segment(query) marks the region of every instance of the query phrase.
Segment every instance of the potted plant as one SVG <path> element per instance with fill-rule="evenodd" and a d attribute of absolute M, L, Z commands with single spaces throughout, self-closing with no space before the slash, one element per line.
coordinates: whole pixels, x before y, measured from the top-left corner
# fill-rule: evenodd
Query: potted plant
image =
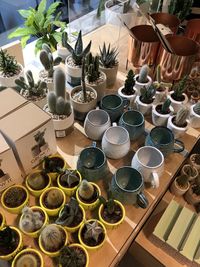
<path fill-rule="evenodd" d="M 66 201 L 66 197 L 63 191 L 60 189 L 56 187 L 49 187 L 51 188 L 47 188 L 40 196 L 39 201 L 40 205 L 46 212 L 49 216 L 57 216 L 60 210 L 64 205 Z"/>
<path fill-rule="evenodd" d="M 115 200 L 110 196 L 107 201 L 104 197 L 100 196 L 100 202 L 102 203 L 99 208 L 98 213 L 99 219 L 104 225 L 107 229 L 114 229 L 120 225 L 123 221 L 125 217 L 125 211 L 124 207 L 121 202 L 117 201 L 119 200 Z"/>
<path fill-rule="evenodd" d="M 168 118 L 167 126 L 174 134 L 176 138 L 179 137 L 183 136 L 186 131 L 188 127 L 188 122 L 187 118 L 189 114 L 189 111 L 186 106 L 185 108 L 184 106 L 178 110 L 177 114 Z"/>
<path fill-rule="evenodd" d="M 81 67 L 83 59 L 89 53 L 91 45 L 91 40 L 88 45 L 83 49 L 82 32 L 80 31 L 76 42 L 74 48 L 68 43 L 66 41 L 65 46 L 68 50 L 72 54 L 67 57 L 65 62 L 66 66 L 67 80 L 67 82 L 73 86 L 77 86 L 81 84 Z"/>
<path fill-rule="evenodd" d="M 103 72 L 99 70 L 99 57 L 98 55 L 94 57 L 93 58 L 92 53 L 89 53 L 86 58 L 86 75 L 85 79 L 86 85 L 93 88 L 97 93 L 97 101 L 100 101 L 101 99 L 105 94 L 106 86 L 106 74 Z"/>
<path fill-rule="evenodd" d="M 29 266 L 38 267 L 44 267 L 44 262 L 42 256 L 38 250 L 30 248 L 25 248 L 27 249 L 24 249 L 17 254 L 13 260 L 12 263 L 11 267 L 31 267 Z"/>
<path fill-rule="evenodd" d="M 22 249 L 23 246 L 22 241 L 22 235 L 20 231 L 15 227 L 11 226 L 11 227 L 8 226 L 0 230 L 0 260 L 4 260 L 7 261 L 12 259 L 16 254 L 18 252 Z"/>
<path fill-rule="evenodd" d="M 24 77 L 19 77 L 19 78 L 15 80 L 15 84 L 20 88 L 20 94 L 26 98 L 28 100 L 33 102 L 38 106 L 41 108 L 43 108 L 46 103 L 47 87 L 47 86 L 46 82 L 40 80 L 39 79 L 37 83 L 35 83 L 31 69 L 26 72 L 26 74 L 27 82 Z"/>
<path fill-rule="evenodd" d="M 72 197 L 69 202 L 70 203 L 65 204 L 63 208 L 61 210 L 59 214 L 59 216 L 55 222 L 56 224 L 61 225 L 66 229 L 66 231 L 73 233 L 77 231 L 85 220 L 85 212 L 83 208 L 79 205 L 78 201 L 74 198 Z"/>
<path fill-rule="evenodd" d="M 100 188 L 94 183 L 90 182 L 89 182 L 86 180 L 82 180 L 82 181 L 76 192 L 76 198 L 81 206 L 85 209 L 88 210 L 92 210 L 96 208 L 98 206 L 99 202 L 99 197 L 101 194 Z"/>
<path fill-rule="evenodd" d="M 20 218 L 19 225 L 20 230 L 25 234 L 31 237 L 36 238 L 38 237 L 41 230 L 47 223 L 48 221 L 48 216 L 46 212 L 41 207 L 37 206 L 36 206 L 29 207 L 24 207 L 22 211 L 22 214 Z"/>
<path fill-rule="evenodd" d="M 50 187 L 51 183 L 51 179 L 49 175 L 44 172 L 40 170 L 35 170 L 26 177 L 25 183 L 27 188 L 32 195 L 36 197 L 39 197 L 45 189 Z"/>
<path fill-rule="evenodd" d="M 190 126 L 194 128 L 200 128 L 200 102 L 199 102 L 195 104 L 190 107 Z"/>
<path fill-rule="evenodd" d="M 17 28 L 15 31 L 9 34 L 8 38 L 21 37 L 21 43 L 24 48 L 28 40 L 32 37 L 38 38 L 35 44 L 35 52 L 41 50 L 44 43 L 48 44 L 52 50 L 55 50 L 57 43 L 61 40 L 61 36 L 66 27 L 66 23 L 61 21 L 60 20 L 61 13 L 57 11 L 57 16 L 56 13 L 57 9 L 61 2 L 53 2 L 46 10 L 47 0 L 42 0 L 36 9 L 31 7 L 27 10 L 20 10 L 18 11 L 24 20 L 24 27 Z M 54 27 L 59 27 L 61 31 L 56 31 Z"/>
<path fill-rule="evenodd" d="M 189 177 L 187 175 L 183 175 L 181 174 L 180 176 L 176 177 L 172 184 L 171 183 L 170 189 L 171 193 L 172 193 L 176 196 L 181 196 L 185 194 L 189 188 L 190 184 L 188 180 Z"/>
<path fill-rule="evenodd" d="M 93 219 L 86 221 L 80 228 L 78 234 L 79 241 L 81 245 L 82 245 L 88 250 L 96 250 L 103 246 L 106 236 L 106 231 L 105 227 L 100 221 Z"/>
<path fill-rule="evenodd" d="M 6 223 L 6 220 L 4 214 L 3 215 L 2 211 L 0 211 L 0 230 L 3 228 Z"/>
<path fill-rule="evenodd" d="M 195 153 L 191 154 L 191 155 L 189 160 L 191 165 L 197 169 L 199 172 L 200 170 L 200 154 L 198 153 Z"/>
<path fill-rule="evenodd" d="M 126 79 L 123 86 L 121 86 L 118 90 L 118 95 L 119 95 L 123 98 L 125 98 L 129 100 L 130 101 L 130 105 L 133 106 L 137 93 L 137 90 L 135 86 L 134 73 L 132 69 L 130 69 L 127 74 Z"/>
<path fill-rule="evenodd" d="M 173 107 L 175 113 L 177 113 L 181 106 L 186 104 L 188 102 L 188 98 L 186 94 L 184 92 L 186 87 L 187 77 L 186 75 L 185 77 L 176 84 L 173 86 L 172 91 L 170 91 L 168 96 L 172 103 L 172 107 Z"/>
<path fill-rule="evenodd" d="M 73 125 L 74 121 L 74 115 L 72 107 L 70 102 L 69 95 L 65 90 L 65 75 L 64 71 L 60 68 L 57 68 L 54 73 L 53 77 L 54 83 L 54 92 L 52 91 L 48 93 L 47 98 L 47 105 L 44 106 L 44 110 L 50 114 L 53 120 L 53 123 L 56 137 L 64 137 L 68 134 L 70 129 Z"/>
<path fill-rule="evenodd" d="M 118 54 L 117 49 L 115 47 L 111 49 L 110 44 L 109 42 L 108 46 L 107 48 L 105 43 L 104 41 L 103 48 L 99 47 L 100 57 L 99 56 L 100 67 L 99 65 L 100 70 L 104 72 L 106 75 L 106 83 L 107 87 L 110 87 L 114 85 L 116 81 L 117 74 L 119 63 L 117 59 Z"/>
<path fill-rule="evenodd" d="M 24 70 L 21 64 L 19 64 L 13 56 L 9 55 L 7 51 L 5 50 L 4 52 L 1 48 L 0 53 L 0 85 L 3 87 L 16 87 L 15 80 L 21 76 L 24 76 Z"/>
<path fill-rule="evenodd" d="M 136 101 L 135 101 L 138 112 L 139 111 L 144 115 L 150 115 L 152 110 L 153 103 L 155 94 L 156 91 L 154 86 L 152 84 L 150 87 L 146 87 L 140 88 L 140 95 L 137 95 L 136 97 Z"/>
<path fill-rule="evenodd" d="M 155 126 L 166 126 L 167 124 L 168 118 L 172 115 L 173 111 L 172 107 L 169 105 L 171 105 L 171 101 L 170 99 L 166 99 L 164 103 L 159 103 L 155 105 L 153 105 L 152 110 L 152 121 Z"/>
<path fill-rule="evenodd" d="M 67 245 L 68 240 L 68 236 L 67 233 L 64 228 L 59 225 L 54 224 L 50 224 L 43 228 L 43 229 L 41 233 L 40 232 L 39 241 L 38 239 L 40 249 L 42 252 L 50 257 L 58 257 L 63 247 Z"/>
<path fill-rule="evenodd" d="M 60 174 L 57 178 L 57 183 L 60 189 L 62 189 L 64 193 L 68 196 L 72 196 L 74 194 L 82 179 L 82 177 L 79 171 L 77 170 L 72 170 L 66 169 L 65 171 Z"/>
<path fill-rule="evenodd" d="M 85 118 L 88 112 L 96 107 L 97 101 L 97 92 L 92 87 L 86 86 L 85 81 L 85 58 L 83 59 L 82 68 L 81 85 L 73 88 L 70 93 L 70 97 L 72 105 L 73 106 L 75 119 L 77 119 L 83 121 Z"/>
<path fill-rule="evenodd" d="M 89 263 L 89 256 L 87 250 L 81 245 L 77 243 L 73 243 L 68 246 L 66 246 L 61 250 L 59 258 L 59 267 L 88 267 Z"/>
<path fill-rule="evenodd" d="M 135 86 L 137 90 L 138 95 L 140 95 L 140 89 L 144 87 L 148 88 L 152 84 L 152 80 L 150 76 L 148 75 L 149 71 L 149 69 L 148 65 L 143 65 L 140 70 L 139 73 L 140 74 L 135 75 Z"/>
<path fill-rule="evenodd" d="M 194 205 L 195 206 L 200 203 L 200 184 L 198 180 L 197 183 L 190 185 L 190 188 L 189 189 L 184 196 L 184 197 L 188 204 Z"/>
<path fill-rule="evenodd" d="M 57 52 L 58 56 L 62 58 L 62 60 L 65 60 L 68 55 L 69 57 L 70 52 L 69 51 L 66 47 L 66 44 L 68 40 L 68 35 L 66 31 L 62 32 L 61 42 L 57 44 Z"/>
<path fill-rule="evenodd" d="M 17 214 L 21 213 L 22 209 L 28 204 L 29 200 L 29 194 L 27 190 L 24 186 L 20 185 L 13 185 L 6 189 L 2 194 L 1 199 L 1 203 L 3 207 L 4 208 L 11 213 L 13 213 Z"/>
<path fill-rule="evenodd" d="M 198 171 L 195 166 L 193 166 L 190 164 L 187 164 L 183 165 L 183 166 L 181 170 L 181 174 L 186 175 L 188 176 L 188 180 L 192 183 L 192 182 L 194 183 L 196 178 L 198 177 Z"/>

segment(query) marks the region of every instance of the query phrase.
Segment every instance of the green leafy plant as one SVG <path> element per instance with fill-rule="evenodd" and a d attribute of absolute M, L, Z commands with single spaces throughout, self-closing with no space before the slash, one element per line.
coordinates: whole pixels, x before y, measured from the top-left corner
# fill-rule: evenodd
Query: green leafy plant
<path fill-rule="evenodd" d="M 153 102 L 156 91 L 155 87 L 152 84 L 149 88 L 145 87 L 145 86 L 140 89 L 141 94 L 140 98 L 141 102 L 148 104 L 152 103 Z"/>
<path fill-rule="evenodd" d="M 0 53 L 0 70 L 1 74 L 2 74 L 7 77 L 11 77 L 19 73 L 20 69 L 21 71 L 20 66 L 17 62 L 14 56 L 9 55 L 7 51 L 5 50 L 4 52 L 1 48 Z"/>
<path fill-rule="evenodd" d="M 46 8 L 47 0 L 42 0 L 36 9 L 31 7 L 26 10 L 20 10 L 18 11 L 24 20 L 24 27 L 18 28 L 8 36 L 8 38 L 21 37 L 21 43 L 24 48 L 28 40 L 32 37 L 37 37 L 38 39 L 35 46 L 35 53 L 42 49 L 42 44 L 44 43 L 49 44 L 52 50 L 55 50 L 58 42 L 61 42 L 62 34 L 66 26 L 66 23 L 60 21 L 61 12 L 59 12 L 55 15 L 57 9 L 61 2 L 57 1 L 51 4 L 47 10 Z M 55 31 L 55 26 L 61 28 L 59 32 Z"/>
<path fill-rule="evenodd" d="M 84 267 L 86 264 L 86 257 L 84 251 L 83 251 L 78 247 L 77 249 L 74 245 L 73 247 L 66 246 L 61 250 L 59 258 L 59 264 L 63 267 Z"/>
<path fill-rule="evenodd" d="M 105 43 L 104 41 L 103 48 L 99 47 L 100 56 L 99 61 L 100 61 L 100 65 L 106 68 L 112 68 L 118 64 L 117 57 L 118 55 L 117 48 L 112 48 L 111 50 L 110 43 L 109 43 L 107 48 Z"/>
<path fill-rule="evenodd" d="M 178 100 L 182 100 L 183 96 L 183 94 L 186 88 L 186 85 L 188 77 L 186 74 L 186 77 L 185 75 L 183 79 L 182 79 L 175 85 L 173 89 L 174 89 L 174 91 L 172 95 L 174 99 L 180 101 Z"/>
<path fill-rule="evenodd" d="M 186 120 L 189 114 L 189 112 L 188 108 L 183 106 L 183 107 L 179 109 L 175 117 L 174 124 L 178 127 L 185 127 L 185 126 L 187 122 Z"/>
<path fill-rule="evenodd" d="M 86 58 L 86 76 L 89 83 L 91 83 L 95 82 L 99 79 L 100 75 L 99 66 L 99 57 L 98 55 L 94 57 L 93 58 L 92 53 L 89 53 Z"/>
<path fill-rule="evenodd" d="M 135 93 L 134 87 L 135 83 L 134 76 L 135 76 L 133 71 L 131 68 L 128 72 L 127 76 L 126 77 L 125 84 L 124 82 L 124 87 L 122 91 L 123 93 L 127 95 L 131 95 Z"/>
<path fill-rule="evenodd" d="M 183 0 L 185 1 L 179 0 L 171 0 L 169 5 L 168 8 L 168 13 L 176 15 L 182 22 L 191 12 L 191 8 L 193 4 L 193 0 Z"/>

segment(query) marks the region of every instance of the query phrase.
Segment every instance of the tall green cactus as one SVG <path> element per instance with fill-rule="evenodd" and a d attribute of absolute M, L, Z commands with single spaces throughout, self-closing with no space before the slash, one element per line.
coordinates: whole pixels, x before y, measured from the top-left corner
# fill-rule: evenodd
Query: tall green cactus
<path fill-rule="evenodd" d="M 61 68 L 57 68 L 54 72 L 54 75 L 55 79 L 53 81 L 54 85 L 54 89 L 57 97 L 61 97 L 60 96 L 65 99 L 65 95 L 66 79 L 65 74 Z"/>
<path fill-rule="evenodd" d="M 89 53 L 86 58 L 86 75 L 89 82 L 89 83 L 93 83 L 93 82 L 97 81 L 100 76 L 99 65 L 99 56 L 97 56 L 93 57 L 92 54 L 93 53 Z"/>
<path fill-rule="evenodd" d="M 193 108 L 194 112 L 199 115 L 200 115 L 200 102 L 198 102 L 198 104 L 197 102 Z"/>
<path fill-rule="evenodd" d="M 178 127 L 184 127 L 186 124 L 187 123 L 186 120 L 189 114 L 189 112 L 188 108 L 187 108 L 183 106 L 183 107 L 179 109 L 175 117 L 175 125 Z"/>
<path fill-rule="evenodd" d="M 175 100 L 179 100 L 183 95 L 184 92 L 186 88 L 186 85 L 188 77 L 187 75 L 183 77 L 184 78 L 180 80 L 178 84 L 175 85 L 174 89 L 174 93 L 173 93 Z"/>
<path fill-rule="evenodd" d="M 164 103 L 162 104 L 161 111 L 162 114 L 168 114 L 169 112 L 169 108 L 171 104 L 171 100 L 170 99 L 166 99 Z"/>
<path fill-rule="evenodd" d="M 148 78 L 147 77 L 149 72 L 149 68 L 148 65 L 143 65 L 140 70 L 139 75 L 138 82 L 143 83 L 147 83 L 148 82 Z"/>

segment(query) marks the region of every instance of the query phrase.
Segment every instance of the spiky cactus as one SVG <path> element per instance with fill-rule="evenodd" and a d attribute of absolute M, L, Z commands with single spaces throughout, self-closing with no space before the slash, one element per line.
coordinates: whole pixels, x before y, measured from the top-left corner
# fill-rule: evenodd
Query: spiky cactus
<path fill-rule="evenodd" d="M 156 91 L 155 87 L 152 84 L 149 88 L 145 87 L 145 86 L 140 89 L 141 97 L 140 95 L 140 100 L 144 103 L 149 104 L 153 102 Z"/>
<path fill-rule="evenodd" d="M 59 258 L 59 266 L 66 267 L 81 267 L 85 266 L 86 262 L 86 255 L 85 257 L 83 253 L 80 253 L 80 250 L 75 247 L 70 247 L 66 246 L 61 250 Z"/>
<path fill-rule="evenodd" d="M 48 77 L 52 78 L 53 76 L 54 70 L 54 66 L 59 65 L 62 60 L 62 58 L 61 57 L 57 57 L 54 59 L 50 48 L 47 44 L 43 44 L 42 47 L 42 49 L 40 53 L 40 60 L 41 62 L 48 74 Z"/>
<path fill-rule="evenodd" d="M 65 47 L 69 50 L 72 55 L 72 57 L 74 61 L 75 65 L 79 65 L 79 67 L 82 63 L 83 58 L 89 53 L 91 46 L 91 40 L 89 43 L 85 48 L 86 49 L 83 49 L 82 32 L 80 31 L 78 35 L 78 36 L 77 40 L 75 44 L 75 48 L 72 48 L 70 44 L 66 42 L 65 45 Z"/>
<path fill-rule="evenodd" d="M 76 184 L 78 184 L 80 180 L 79 176 L 78 175 L 76 170 L 65 170 L 65 172 L 61 175 L 60 180 L 61 182 L 65 184 L 69 187 L 70 187 L 70 188 Z"/>
<path fill-rule="evenodd" d="M 198 115 L 200 115 L 200 102 L 198 102 L 198 104 L 197 102 L 193 108 L 194 112 Z"/>
<path fill-rule="evenodd" d="M 37 267 L 38 265 L 37 257 L 33 256 L 35 255 L 29 254 L 22 254 L 17 260 L 15 264 L 15 267 Z"/>
<path fill-rule="evenodd" d="M 15 57 L 12 56 L 8 54 L 9 53 L 5 50 L 4 52 L 1 48 L 0 53 L 0 71 L 3 75 L 7 77 L 11 77 L 19 73 L 20 69 L 20 67 L 15 58 Z"/>
<path fill-rule="evenodd" d="M 91 183 L 86 180 L 82 180 L 82 181 L 79 187 L 79 194 L 82 199 L 88 201 L 86 200 L 90 200 L 93 197 L 94 193 L 94 187 Z"/>
<path fill-rule="evenodd" d="M 101 226 L 98 222 L 99 221 L 96 220 L 88 222 L 85 224 L 86 230 L 84 234 L 84 239 L 87 240 L 91 240 L 91 239 L 95 241 L 96 243 L 97 244 L 98 244 L 99 238 L 100 235 L 104 232 L 102 227 Z"/>
<path fill-rule="evenodd" d="M 118 55 L 117 48 L 112 48 L 111 50 L 110 45 L 110 43 L 109 43 L 107 48 L 105 43 L 104 41 L 103 48 L 99 47 L 100 56 L 99 61 L 100 59 L 100 65 L 101 65 L 106 68 L 112 68 L 118 64 L 117 57 Z"/>
<path fill-rule="evenodd" d="M 57 189 L 50 189 L 52 190 L 48 191 L 46 198 L 46 201 L 49 207 L 52 208 L 56 208 L 60 206 L 62 204 L 63 200 L 63 196 L 61 192 Z"/>
<path fill-rule="evenodd" d="M 183 106 L 183 107 L 179 109 L 175 117 L 175 121 L 174 122 L 177 127 L 185 127 L 185 126 L 187 122 L 186 120 L 189 114 L 189 112 L 188 108 L 187 108 Z"/>
<path fill-rule="evenodd" d="M 41 235 L 41 240 L 44 247 L 47 251 L 55 251 L 59 250 L 62 246 L 63 242 L 63 234 L 61 230 L 55 225 L 50 225 L 52 224 L 48 225 L 42 230 Z"/>
<path fill-rule="evenodd" d="M 125 83 L 124 84 L 123 93 L 127 95 L 131 95 L 135 93 L 135 90 L 133 88 L 135 84 L 134 75 L 134 73 L 132 69 L 131 68 L 128 72 L 128 73 L 126 77 Z"/>
<path fill-rule="evenodd" d="M 167 114 L 170 112 L 170 108 L 169 110 L 171 104 L 171 100 L 170 99 L 166 99 L 164 103 L 162 104 L 161 111 L 162 114 Z"/>
<path fill-rule="evenodd" d="M 149 72 L 149 68 L 148 65 L 143 65 L 140 70 L 138 80 L 138 82 L 143 83 L 147 83 L 148 82 L 148 78 L 147 77 Z"/>
<path fill-rule="evenodd" d="M 92 54 L 93 53 L 89 53 L 86 58 L 86 76 L 89 83 L 92 83 L 98 80 L 100 76 L 99 65 L 99 56 L 97 56 L 93 57 Z"/>
<path fill-rule="evenodd" d="M 180 101 L 182 97 L 183 99 L 183 94 L 186 88 L 186 87 L 188 76 L 186 76 L 188 75 L 184 76 L 184 78 L 180 80 L 178 84 L 175 85 L 173 89 L 174 89 L 173 97 L 174 99 L 179 101 L 179 99 Z"/>
<path fill-rule="evenodd" d="M 36 211 L 33 210 L 27 207 L 24 207 L 22 211 L 22 215 L 19 226 L 20 229 L 26 232 L 30 232 L 29 233 L 36 231 L 42 227 L 43 223 L 42 216 L 40 212 Z"/>

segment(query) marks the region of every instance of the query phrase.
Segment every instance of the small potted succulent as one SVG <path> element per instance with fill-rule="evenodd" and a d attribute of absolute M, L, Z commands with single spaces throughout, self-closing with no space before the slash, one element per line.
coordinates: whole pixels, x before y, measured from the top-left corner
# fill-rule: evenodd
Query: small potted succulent
<path fill-rule="evenodd" d="M 3 215 L 2 211 L 0 211 L 0 230 L 3 228 L 6 223 L 6 220 L 4 214 Z"/>
<path fill-rule="evenodd" d="M 195 153 L 191 154 L 191 155 L 189 160 L 191 165 L 197 169 L 199 172 L 200 170 L 200 154 L 198 153 Z"/>
<path fill-rule="evenodd" d="M 110 87 L 114 85 L 116 81 L 117 74 L 119 63 L 117 59 L 118 54 L 117 49 L 118 48 L 111 48 L 110 42 L 106 48 L 106 45 L 104 41 L 103 48 L 99 47 L 100 57 L 99 59 L 100 63 L 100 70 L 104 72 L 106 75 L 106 83 L 107 87 Z"/>
<path fill-rule="evenodd" d="M 193 166 L 190 164 L 187 164 L 183 165 L 183 166 L 181 170 L 181 174 L 189 176 L 188 177 L 188 179 L 190 182 L 191 183 L 195 182 L 195 180 L 198 176 L 198 171 L 195 166 Z"/>
<path fill-rule="evenodd" d="M 66 47 L 66 43 L 68 42 L 68 35 L 66 31 L 65 30 L 62 34 L 61 38 L 61 42 L 57 44 L 57 52 L 58 56 L 62 58 L 62 60 L 65 60 L 68 55 L 69 57 L 70 52 L 69 51 Z"/>
<path fill-rule="evenodd" d="M 152 111 L 152 109 L 155 93 L 156 91 L 154 86 L 152 85 L 148 86 L 150 87 L 144 87 L 140 88 L 140 95 L 137 95 L 135 102 L 136 104 L 137 110 L 141 112 L 144 115 L 150 115 Z"/>
<path fill-rule="evenodd" d="M 40 206 L 44 209 L 49 216 L 57 216 L 60 210 L 64 205 L 66 201 L 66 197 L 63 191 L 60 189 L 56 187 L 49 187 L 51 188 L 47 188 L 41 195 L 39 199 Z"/>
<path fill-rule="evenodd" d="M 65 46 L 68 50 L 72 54 L 67 57 L 65 62 L 66 68 L 67 78 L 67 82 L 73 86 L 77 86 L 81 84 L 81 68 L 83 60 L 89 52 L 91 47 L 91 41 L 89 42 L 87 46 L 83 49 L 82 32 L 80 31 L 76 42 L 74 48 L 67 42 L 66 41 Z"/>
<path fill-rule="evenodd" d="M 45 189 L 50 187 L 51 183 L 51 179 L 49 175 L 44 172 L 40 170 L 35 170 L 26 177 L 25 183 L 27 188 L 32 195 L 38 198 Z"/>
<path fill-rule="evenodd" d="M 80 228 L 78 234 L 79 241 L 81 245 L 82 245 L 88 250 L 96 250 L 103 246 L 104 243 L 106 238 L 106 231 L 105 227 L 100 221 L 93 219 L 86 221 Z"/>
<path fill-rule="evenodd" d="M 61 173 L 57 178 L 57 183 L 60 189 L 62 189 L 65 194 L 69 196 L 72 196 L 74 194 L 82 179 L 82 177 L 79 171 L 77 170 L 71 170 L 67 169 Z"/>
<path fill-rule="evenodd" d="M 189 189 L 190 185 L 188 178 L 190 178 L 186 175 L 182 175 L 182 173 L 180 176 L 176 177 L 172 184 L 171 183 L 170 189 L 171 193 L 172 193 L 176 196 L 180 196 L 184 195 L 187 191 Z"/>
<path fill-rule="evenodd" d="M 65 90 L 65 80 L 66 80 L 64 71 L 60 68 L 57 68 L 54 72 L 53 76 L 54 90 L 54 91 L 49 92 L 47 96 L 47 104 L 48 105 L 44 106 L 44 110 L 50 114 L 53 120 L 53 123 L 56 137 L 64 137 L 69 133 L 69 129 L 73 126 L 74 120 L 74 115 L 72 107 L 70 102 L 69 95 Z"/>
<path fill-rule="evenodd" d="M 170 91 L 168 96 L 172 103 L 172 107 L 173 107 L 175 113 L 177 113 L 181 106 L 186 104 L 188 102 L 188 98 L 186 94 L 184 92 L 186 87 L 187 77 L 186 75 L 185 77 L 176 84 L 173 86 L 172 91 Z"/>
<path fill-rule="evenodd" d="M 92 55 L 92 53 L 89 53 L 86 58 L 86 76 L 85 78 L 86 86 L 92 87 L 97 93 L 97 101 L 100 101 L 103 96 L 105 95 L 106 85 L 106 74 L 103 72 L 99 70 L 99 57 L 97 54 L 94 58 Z"/>
<path fill-rule="evenodd" d="M 88 112 L 96 107 L 97 101 L 97 92 L 92 87 L 86 86 L 85 81 L 85 59 L 84 57 L 82 64 L 82 68 L 81 85 L 73 88 L 70 93 L 70 96 L 72 104 L 74 111 L 74 115 L 76 120 L 77 119 L 83 121 L 85 118 Z"/>
<path fill-rule="evenodd" d="M 190 110 L 190 126 L 194 128 L 200 128 L 200 102 L 197 103 L 193 105 L 191 105 Z"/>
<path fill-rule="evenodd" d="M 0 85 L 3 87 L 14 87 L 16 86 L 15 81 L 18 78 L 22 76 L 24 76 L 24 70 L 21 64 L 19 64 L 13 56 L 9 55 L 7 51 L 5 50 L 4 52 L 1 48 L 0 53 Z"/>
<path fill-rule="evenodd" d="M 188 108 L 183 106 L 183 107 L 179 109 L 176 115 L 172 116 L 170 116 L 167 123 L 167 127 L 173 132 L 176 138 L 179 137 L 183 136 L 186 131 L 188 127 L 189 122 L 188 122 L 187 118 L 189 114 L 189 112 Z"/>
<path fill-rule="evenodd" d="M 13 185 L 6 189 L 2 194 L 1 199 L 1 203 L 4 208 L 11 213 L 17 214 L 21 213 L 22 209 L 28 204 L 29 200 L 29 195 L 28 191 L 24 186 L 20 185 Z"/>
<path fill-rule="evenodd" d="M 70 203 L 65 204 L 63 208 L 61 210 L 59 214 L 59 216 L 55 222 L 57 224 L 63 226 L 66 230 L 67 231 L 72 233 L 77 231 L 83 223 L 85 220 L 85 212 L 83 208 L 79 205 L 78 201 L 74 198 L 72 197 L 69 202 Z"/>
<path fill-rule="evenodd" d="M 6 261 L 10 260 L 21 250 L 23 246 L 22 239 L 22 235 L 20 231 L 15 227 L 11 226 L 11 227 L 8 226 L 0 230 L 0 260 L 4 260 Z"/>
<path fill-rule="evenodd" d="M 118 95 L 119 95 L 123 98 L 125 98 L 129 100 L 130 101 L 130 105 L 133 106 L 137 93 L 137 90 L 135 86 L 134 73 L 132 69 L 130 69 L 127 74 L 126 79 L 123 86 L 121 86 L 118 90 Z"/>
<path fill-rule="evenodd" d="M 25 248 L 27 249 L 24 249 L 17 254 L 13 260 L 12 263 L 11 267 L 31 267 L 29 266 L 36 267 L 44 267 L 44 262 L 42 256 L 38 250 L 30 248 Z"/>
<path fill-rule="evenodd" d="M 40 80 L 46 82 L 47 84 L 48 90 L 51 91 L 53 90 L 53 80 L 54 66 L 56 66 L 60 64 L 62 60 L 62 58 L 61 57 L 57 57 L 54 59 L 52 54 L 51 49 L 47 44 L 43 44 L 42 47 L 42 49 L 40 53 L 40 60 L 44 68 L 44 69 L 40 71 L 39 76 Z"/>
<path fill-rule="evenodd" d="M 184 197 L 188 204 L 194 205 L 195 206 L 200 203 L 200 180 L 199 182 L 197 178 L 197 182 L 194 184 L 190 185 L 190 188 L 189 189 L 184 196 Z"/>
<path fill-rule="evenodd" d="M 19 78 L 15 80 L 16 85 L 20 88 L 20 94 L 26 98 L 27 100 L 31 101 L 35 104 L 41 108 L 46 104 L 47 86 L 46 82 L 40 80 L 39 79 L 37 83 L 35 83 L 31 69 L 26 72 L 26 76 L 27 82 L 24 77 L 19 77 Z"/>
<path fill-rule="evenodd" d="M 100 220 L 104 225 L 107 229 L 114 229 L 120 225 L 123 221 L 125 217 L 125 211 L 124 207 L 121 202 L 117 201 L 119 200 L 115 200 L 110 196 L 107 201 L 104 197 L 100 196 L 100 202 L 102 203 L 99 208 L 98 213 L 99 218 Z"/>
<path fill-rule="evenodd" d="M 148 88 L 152 84 L 152 80 L 150 76 L 148 75 L 149 71 L 149 69 L 148 65 L 143 65 L 140 70 L 139 73 L 140 74 L 135 75 L 135 86 L 137 90 L 138 95 L 140 95 L 140 89 L 144 87 Z"/>
<path fill-rule="evenodd" d="M 48 221 L 48 216 L 46 212 L 41 207 L 37 206 L 36 206 L 29 207 L 24 207 L 22 211 L 22 214 L 20 218 L 19 225 L 20 230 L 25 234 L 34 238 L 36 238 L 38 237 L 41 230 L 47 223 Z"/>
<path fill-rule="evenodd" d="M 68 246 L 66 246 L 61 250 L 59 258 L 59 267 L 88 267 L 89 263 L 89 256 L 87 250 L 81 245 L 77 243 L 73 243 Z"/>
<path fill-rule="evenodd" d="M 166 126 L 167 124 L 168 118 L 172 115 L 173 111 L 173 108 L 171 106 L 171 101 L 170 99 L 166 99 L 164 103 L 159 103 L 155 105 L 153 105 L 152 110 L 152 121 L 155 126 Z"/>
<path fill-rule="evenodd" d="M 49 224 L 44 228 L 40 234 L 39 239 L 39 245 L 40 249 L 42 252 L 50 257 L 58 257 L 63 247 L 67 245 L 68 240 L 68 236 L 67 233 L 64 228 L 59 225 L 53 224 Z"/>
<path fill-rule="evenodd" d="M 90 182 L 89 182 L 86 180 L 82 180 L 82 181 L 76 192 L 76 198 L 81 206 L 85 209 L 88 210 L 92 210 L 96 208 L 98 206 L 99 202 L 99 197 L 101 194 L 100 188 L 94 183 Z"/>

